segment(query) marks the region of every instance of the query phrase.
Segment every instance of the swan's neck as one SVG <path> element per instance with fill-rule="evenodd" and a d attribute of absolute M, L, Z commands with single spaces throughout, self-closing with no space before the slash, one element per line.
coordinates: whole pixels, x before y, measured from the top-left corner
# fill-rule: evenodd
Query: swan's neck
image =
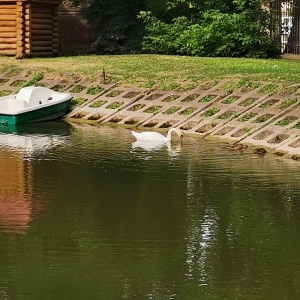
<path fill-rule="evenodd" d="M 168 132 L 167 134 L 166 141 L 169 142 L 171 141 L 171 137 L 172 133 L 174 130 L 174 128 L 171 128 Z"/>

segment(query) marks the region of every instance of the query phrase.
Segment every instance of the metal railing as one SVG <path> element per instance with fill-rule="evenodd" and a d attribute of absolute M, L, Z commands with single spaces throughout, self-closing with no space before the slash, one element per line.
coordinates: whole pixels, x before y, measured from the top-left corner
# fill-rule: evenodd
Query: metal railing
<path fill-rule="evenodd" d="M 280 29 L 281 37 L 282 53 L 299 54 L 300 56 L 300 26 L 299 28 L 300 22 L 300 17 L 299 0 L 289 1 L 278 0 L 277 7 L 281 9 L 279 15 L 281 19 Z"/>

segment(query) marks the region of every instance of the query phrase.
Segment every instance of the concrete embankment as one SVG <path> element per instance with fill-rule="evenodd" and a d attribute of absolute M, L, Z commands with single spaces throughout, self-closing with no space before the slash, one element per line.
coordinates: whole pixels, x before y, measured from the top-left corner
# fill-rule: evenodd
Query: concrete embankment
<path fill-rule="evenodd" d="M 142 130 L 166 131 L 169 127 L 176 127 L 182 129 L 187 134 L 202 138 L 222 140 L 230 144 L 239 143 L 255 147 L 263 147 L 269 152 L 288 157 L 300 159 L 300 85 L 292 85 L 279 89 L 272 83 L 252 82 L 238 85 L 232 81 L 223 81 L 216 84 L 209 82 L 200 85 L 192 90 L 186 91 L 164 91 L 153 88 L 146 89 L 134 87 L 123 87 L 116 84 L 102 84 L 80 80 L 76 82 L 69 82 L 65 80 L 48 80 L 42 79 L 36 84 L 45 86 L 57 90 L 71 93 L 74 98 L 74 109 L 64 118 L 68 122 L 87 123 L 95 125 L 104 124 L 119 126 L 124 126 L 129 128 L 137 127 Z M 20 89 L 18 82 L 32 80 L 29 75 L 24 80 L 24 73 L 12 76 L 5 72 L 0 78 L 0 91 L 5 91 L 13 93 Z"/>

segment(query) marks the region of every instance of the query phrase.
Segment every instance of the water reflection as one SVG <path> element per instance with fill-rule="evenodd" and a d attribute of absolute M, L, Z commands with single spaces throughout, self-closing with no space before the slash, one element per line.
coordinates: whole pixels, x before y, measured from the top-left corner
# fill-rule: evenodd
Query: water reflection
<path fill-rule="evenodd" d="M 40 154 L 53 147 L 64 144 L 66 140 L 68 135 L 70 135 L 70 126 L 65 123 L 59 122 L 47 122 L 43 123 L 35 123 L 25 124 L 17 126 L 13 125 L 0 125 L 0 148 L 6 148 L 9 150 L 16 151 L 22 153 L 24 158 L 30 158 L 31 156 Z"/>
<path fill-rule="evenodd" d="M 7 155 L 7 152 L 0 151 L 0 167 L 3 173 L 1 177 L 0 211 L 0 224 L 4 232 L 25 233 L 26 230 L 31 219 L 31 200 L 30 196 L 32 192 L 32 169 L 30 163 L 23 160 L 22 157 L 14 156 L 14 163 L 12 163 L 12 157 Z"/>
<path fill-rule="evenodd" d="M 136 141 L 132 143 L 132 149 L 136 149 L 139 148 L 149 152 L 152 152 L 157 151 L 161 149 L 166 148 L 169 154 L 173 156 L 179 154 L 181 151 L 182 145 L 181 143 L 175 144 L 170 143 L 172 142 L 166 142 L 148 141 Z"/>
<path fill-rule="evenodd" d="M 8 282 L 7 297 L 15 300 L 27 294 L 29 299 L 37 299 L 46 294 L 49 299 L 224 299 L 298 299 L 300 276 L 300 243 L 298 238 L 300 213 L 299 162 L 277 158 L 267 153 L 263 158 L 246 151 L 241 154 L 207 141 L 185 138 L 184 145 L 171 144 L 173 151 L 179 146 L 177 158 L 169 154 L 167 145 L 153 150 L 133 147 L 130 131 L 124 128 L 79 126 L 74 126 L 63 144 L 47 148 L 46 155 L 37 152 L 29 161 L 13 148 L 0 148 L 1 170 L 8 167 L 7 179 L 0 181 L 0 195 L 4 195 L 0 212 L 0 261 L 0 282 Z M 22 228 L 24 235 L 3 234 L 3 230 L 17 232 Z M 9 213 L 14 211 L 14 207 L 19 207 L 15 214 L 21 219 L 12 219 Z"/>
<path fill-rule="evenodd" d="M 63 144 L 70 133 L 70 126 L 66 126 L 53 122 L 48 123 L 34 124 L 29 124 L 18 126 L 6 126 L 2 125 L 0 128 L 0 168 L 2 171 L 0 201 L 0 223 L 2 231 L 13 233 L 24 234 L 29 227 L 30 221 L 42 211 L 42 199 L 34 199 L 34 169 L 32 159 L 38 159 L 40 155 L 44 154 L 52 148 Z"/>

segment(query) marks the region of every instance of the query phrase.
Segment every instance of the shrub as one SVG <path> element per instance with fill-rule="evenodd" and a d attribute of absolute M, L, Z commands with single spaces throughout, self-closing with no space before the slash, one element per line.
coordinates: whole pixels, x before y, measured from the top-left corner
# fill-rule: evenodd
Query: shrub
<path fill-rule="evenodd" d="M 194 24 L 185 17 L 180 17 L 173 19 L 172 23 L 168 24 L 159 20 L 148 12 L 141 12 L 139 16 L 144 20 L 146 33 L 144 37 L 142 45 L 144 51 L 148 53 L 175 54 L 195 56 L 228 57 L 252 57 L 256 58 L 279 57 L 280 51 L 279 43 L 272 41 L 266 33 L 266 27 L 254 17 L 252 11 L 246 10 L 239 13 L 224 13 L 217 10 L 211 10 L 203 13 L 202 17 L 198 22 Z"/>

